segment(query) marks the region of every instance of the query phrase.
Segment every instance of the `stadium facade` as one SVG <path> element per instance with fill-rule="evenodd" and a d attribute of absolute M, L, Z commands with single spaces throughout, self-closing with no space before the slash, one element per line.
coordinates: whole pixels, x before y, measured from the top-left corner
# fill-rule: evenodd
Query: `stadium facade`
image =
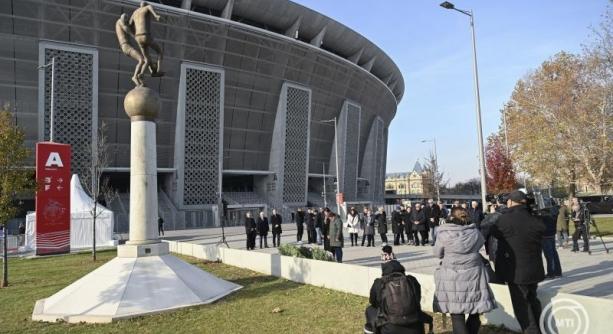
<path fill-rule="evenodd" d="M 149 0 L 164 20 L 153 25 L 154 35 L 164 48 L 163 77 L 149 79 L 148 85 L 159 90 L 162 100 L 162 112 L 157 122 L 157 154 L 160 215 L 165 219 L 167 229 L 193 228 L 218 225 L 217 214 L 223 197 L 231 223 L 235 224 L 246 210 L 275 207 L 288 217 L 290 211 L 299 206 L 323 206 L 326 192 L 328 205 L 334 202 L 336 166 L 339 170 L 339 188 L 348 203 L 383 203 L 388 125 L 392 120 L 404 91 L 403 77 L 394 62 L 377 46 L 351 29 L 319 13 L 287 0 Z M 54 134 L 56 141 L 73 145 L 73 173 L 84 174 L 93 161 L 91 148 L 96 146 L 102 125 L 111 156 L 110 164 L 105 172 L 121 195 L 108 205 L 117 215 L 117 232 L 128 229 L 130 122 L 123 109 L 123 96 L 132 87 L 131 76 L 136 62 L 120 53 L 115 33 L 115 23 L 122 12 L 130 13 L 139 5 L 137 0 L 1 0 L 0 8 L 0 103 L 10 105 L 18 124 L 25 129 L 28 147 L 49 138 L 50 90 L 51 68 L 38 69 L 55 57 Z M 337 117 L 337 130 L 332 122 L 322 122 Z"/>

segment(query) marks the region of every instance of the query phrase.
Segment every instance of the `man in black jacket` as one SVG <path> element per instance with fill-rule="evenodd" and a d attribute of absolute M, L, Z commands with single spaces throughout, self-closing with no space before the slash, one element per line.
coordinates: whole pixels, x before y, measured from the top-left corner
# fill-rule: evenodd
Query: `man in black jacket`
<path fill-rule="evenodd" d="M 315 243 L 316 241 L 315 220 L 316 219 L 314 209 L 308 209 L 305 218 L 306 219 L 307 235 L 308 244 Z"/>
<path fill-rule="evenodd" d="M 279 247 L 280 245 L 280 239 L 282 232 L 282 217 L 281 215 L 277 213 L 276 209 L 273 209 L 270 221 L 271 221 L 272 229 L 273 243 L 273 247 Z"/>
<path fill-rule="evenodd" d="M 296 213 L 295 218 L 297 229 L 297 242 L 301 242 L 302 240 L 303 235 L 304 231 L 304 225 L 305 215 L 304 210 L 303 212 L 301 208 L 298 208 Z"/>
<path fill-rule="evenodd" d="M 375 218 L 377 225 L 377 229 L 383 243 L 387 244 L 388 243 L 387 234 L 387 222 L 385 212 L 383 208 L 384 207 L 380 207 L 377 214 L 376 213 Z"/>
<path fill-rule="evenodd" d="M 364 333 L 391 334 L 424 334 L 424 323 L 428 323 L 431 333 L 432 329 L 432 317 L 422 312 L 420 303 L 421 299 L 421 287 L 418 281 L 412 275 L 405 275 L 405 269 L 396 259 L 391 246 L 387 245 L 382 248 L 381 260 L 382 278 L 376 278 L 371 288 L 369 300 L 370 306 L 365 310 L 366 322 L 364 329 Z M 415 309 L 413 314 L 407 314 L 406 316 L 416 318 L 415 323 L 403 326 L 393 324 L 386 320 L 387 316 L 383 307 L 383 295 L 384 281 L 396 272 L 406 276 L 408 285 L 412 288 L 412 293 L 401 297 L 408 298 L 414 298 L 414 300 L 407 300 L 409 305 L 414 305 Z"/>
<path fill-rule="evenodd" d="M 246 239 L 247 237 L 246 244 L 247 250 L 253 250 L 255 247 L 255 241 L 257 232 L 256 231 L 256 225 L 255 221 L 252 217 L 251 212 L 247 212 L 246 214 L 245 221 L 245 225 Z"/>
<path fill-rule="evenodd" d="M 472 201 L 471 204 L 471 208 L 467 209 L 471 220 L 471 223 L 476 224 L 477 228 L 480 229 L 481 222 L 484 218 L 483 210 L 480 207 L 478 202 L 476 201 Z"/>
<path fill-rule="evenodd" d="M 324 216 L 324 209 L 319 207 L 319 211 L 316 211 L 316 219 L 315 224 L 316 240 L 318 245 L 322 245 L 322 230 L 324 222 L 325 217 Z"/>
<path fill-rule="evenodd" d="M 396 208 L 392 213 L 392 231 L 394 235 L 394 245 L 400 245 L 401 237 L 402 235 L 402 243 L 404 243 L 404 229 L 402 223 L 402 219 L 400 211 L 400 207 Z"/>
<path fill-rule="evenodd" d="M 542 259 L 542 246 L 545 229 L 545 225 L 542 220 L 531 215 L 526 205 L 526 195 L 520 191 L 514 191 L 509 196 L 507 203 L 508 207 L 495 224 L 490 227 L 491 234 L 498 239 L 498 244 L 496 255 L 495 269 L 497 273 L 508 285 L 515 315 L 524 333 L 540 333 L 539 322 L 541 311 L 541 304 L 537 297 L 537 291 L 538 283 L 542 281 L 545 277 Z"/>
<path fill-rule="evenodd" d="M 430 233 L 430 243 L 433 247 L 436 240 L 438 225 L 439 227 L 439 220 L 441 217 L 441 209 L 439 205 L 435 203 L 433 199 L 429 199 L 425 211 L 426 218 Z"/>
<path fill-rule="evenodd" d="M 416 246 L 419 246 L 420 244 L 419 236 L 421 236 L 421 245 L 424 246 L 426 245 L 428 237 L 425 214 L 422 208 L 420 203 L 417 203 L 411 213 L 411 219 L 413 234 L 414 241 Z"/>
<path fill-rule="evenodd" d="M 406 205 L 401 212 L 401 216 L 403 223 L 403 225 L 407 238 L 406 240 L 408 245 L 414 244 L 413 237 L 412 224 L 413 226 L 411 219 L 410 220 L 411 214 L 411 207 L 410 205 Z"/>
<path fill-rule="evenodd" d="M 269 231 L 269 224 L 267 216 L 266 218 L 264 212 L 260 212 L 258 219 L 256 221 L 256 229 L 259 236 L 259 245 L 261 250 L 264 242 L 265 249 L 266 248 L 268 248 L 267 241 L 267 235 Z"/>

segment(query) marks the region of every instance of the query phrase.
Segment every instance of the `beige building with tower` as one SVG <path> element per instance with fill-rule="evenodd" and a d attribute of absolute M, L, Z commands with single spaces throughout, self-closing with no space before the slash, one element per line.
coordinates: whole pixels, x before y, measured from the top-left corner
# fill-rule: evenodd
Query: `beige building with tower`
<path fill-rule="evenodd" d="M 426 178 L 426 174 L 418 160 L 411 171 L 399 173 L 390 173 L 386 174 L 385 183 L 385 188 L 386 192 L 392 192 L 399 195 L 416 194 L 423 194 Z"/>

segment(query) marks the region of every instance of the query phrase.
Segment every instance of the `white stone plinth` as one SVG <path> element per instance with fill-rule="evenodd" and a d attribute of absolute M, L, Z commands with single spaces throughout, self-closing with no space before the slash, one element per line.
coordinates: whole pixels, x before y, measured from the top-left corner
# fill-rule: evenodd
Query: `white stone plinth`
<path fill-rule="evenodd" d="M 32 320 L 53 322 L 61 320 L 72 323 L 84 322 L 97 323 L 107 323 L 116 320 L 173 310 L 184 307 L 210 303 L 242 288 L 241 286 L 218 278 L 192 265 L 186 263 L 171 255 L 136 257 L 127 258 L 117 257 L 48 298 L 37 301 L 32 316 Z"/>
<path fill-rule="evenodd" d="M 141 244 L 158 243 L 158 238 L 157 224 L 158 216 L 157 185 L 156 140 L 156 126 L 155 122 L 146 120 L 131 121 L 131 154 L 130 184 L 129 239 L 128 244 L 136 245 Z"/>
<path fill-rule="evenodd" d="M 137 257 L 156 256 L 169 255 L 169 248 L 168 243 L 164 242 L 158 242 L 158 243 L 138 245 L 132 245 L 128 244 L 117 246 L 117 257 L 127 257 L 132 258 Z"/>

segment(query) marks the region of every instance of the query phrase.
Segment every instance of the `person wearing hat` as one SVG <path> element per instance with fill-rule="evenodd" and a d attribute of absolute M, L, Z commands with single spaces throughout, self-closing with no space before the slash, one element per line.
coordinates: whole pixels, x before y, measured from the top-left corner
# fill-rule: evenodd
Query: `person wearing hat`
<path fill-rule="evenodd" d="M 520 191 L 515 191 L 508 195 L 507 208 L 495 224 L 491 228 L 491 234 L 498 239 L 498 246 L 496 252 L 495 270 L 508 286 L 513 307 L 514 313 L 524 333 L 540 333 L 539 326 L 539 320 L 541 312 L 541 304 L 537 296 L 538 283 L 544 280 L 545 276 L 542 258 L 542 245 L 546 227 L 543 221 L 530 213 L 526 204 L 527 200 L 526 194 Z"/>

